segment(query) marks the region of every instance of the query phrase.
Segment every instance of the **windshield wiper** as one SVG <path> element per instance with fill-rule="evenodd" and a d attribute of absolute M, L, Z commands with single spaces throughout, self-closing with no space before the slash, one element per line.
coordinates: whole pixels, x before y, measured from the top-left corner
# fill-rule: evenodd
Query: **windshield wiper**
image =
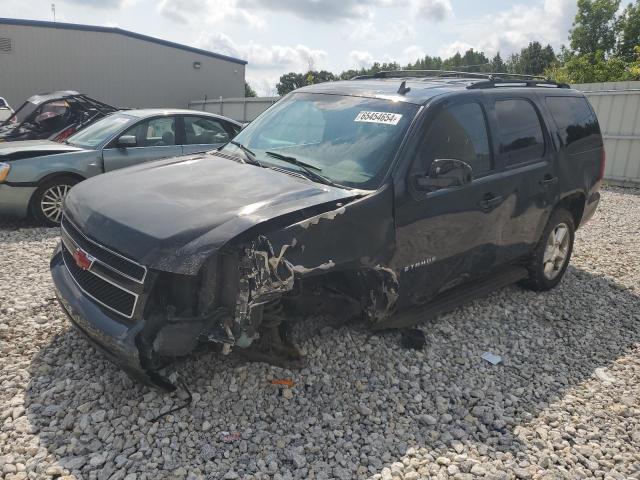
<path fill-rule="evenodd" d="M 258 161 L 254 152 L 250 149 L 244 145 L 234 140 L 230 140 L 229 143 L 233 144 L 241 149 L 245 155 L 245 157 L 248 161 L 248 163 L 258 166 L 263 167 L 262 162 Z"/>
<path fill-rule="evenodd" d="M 345 188 L 335 183 L 326 177 L 316 172 L 322 170 L 321 168 L 301 161 L 294 157 L 280 154 L 276 152 L 266 151 L 265 154 L 277 159 L 300 167 L 307 175 L 309 177 L 316 182 L 331 186 L 341 188 Z"/>

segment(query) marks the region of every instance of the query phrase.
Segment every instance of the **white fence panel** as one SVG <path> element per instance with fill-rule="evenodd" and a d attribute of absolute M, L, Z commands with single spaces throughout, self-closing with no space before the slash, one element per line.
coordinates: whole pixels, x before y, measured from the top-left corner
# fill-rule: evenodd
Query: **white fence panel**
<path fill-rule="evenodd" d="M 190 101 L 188 105 L 188 109 L 210 112 L 226 116 L 240 122 L 250 122 L 260 114 L 276 102 L 281 97 L 250 97 L 246 98 L 209 99 L 200 101 L 196 100 Z"/>
<path fill-rule="evenodd" d="M 596 111 L 603 134 L 607 159 L 604 179 L 625 184 L 640 184 L 640 81 L 630 81 L 628 82 L 614 82 L 572 85 L 575 89 L 583 91 Z"/>

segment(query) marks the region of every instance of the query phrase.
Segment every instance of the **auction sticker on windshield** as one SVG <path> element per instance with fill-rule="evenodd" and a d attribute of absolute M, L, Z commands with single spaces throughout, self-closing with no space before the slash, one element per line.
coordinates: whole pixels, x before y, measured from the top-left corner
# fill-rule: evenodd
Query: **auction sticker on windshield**
<path fill-rule="evenodd" d="M 359 112 L 354 121 L 359 122 L 378 123 L 392 125 L 397 125 L 401 118 L 402 118 L 402 114 L 384 112 L 363 111 Z"/>

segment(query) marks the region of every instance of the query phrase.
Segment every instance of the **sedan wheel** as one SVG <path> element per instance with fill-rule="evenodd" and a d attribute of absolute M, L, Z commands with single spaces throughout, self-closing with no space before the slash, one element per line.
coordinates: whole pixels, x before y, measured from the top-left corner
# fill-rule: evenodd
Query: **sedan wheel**
<path fill-rule="evenodd" d="M 48 220 L 54 223 L 60 223 L 62 212 L 62 206 L 64 199 L 71 188 L 71 185 L 55 185 L 44 192 L 40 201 L 40 207 L 43 214 Z"/>
<path fill-rule="evenodd" d="M 36 220 L 40 223 L 49 226 L 55 226 L 59 225 L 62 218 L 62 211 L 65 198 L 73 186 L 78 183 L 79 179 L 72 177 L 65 176 L 52 179 L 44 183 L 37 189 L 32 198 L 31 203 L 31 211 Z"/>

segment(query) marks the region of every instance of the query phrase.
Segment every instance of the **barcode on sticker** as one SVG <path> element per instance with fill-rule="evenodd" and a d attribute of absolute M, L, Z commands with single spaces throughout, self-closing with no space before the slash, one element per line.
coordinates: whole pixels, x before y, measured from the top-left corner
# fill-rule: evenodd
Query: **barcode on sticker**
<path fill-rule="evenodd" d="M 397 125 L 401 118 L 402 118 L 402 114 L 384 112 L 362 111 L 359 112 L 354 121 L 357 122 L 362 122 L 377 123 L 393 125 Z"/>

